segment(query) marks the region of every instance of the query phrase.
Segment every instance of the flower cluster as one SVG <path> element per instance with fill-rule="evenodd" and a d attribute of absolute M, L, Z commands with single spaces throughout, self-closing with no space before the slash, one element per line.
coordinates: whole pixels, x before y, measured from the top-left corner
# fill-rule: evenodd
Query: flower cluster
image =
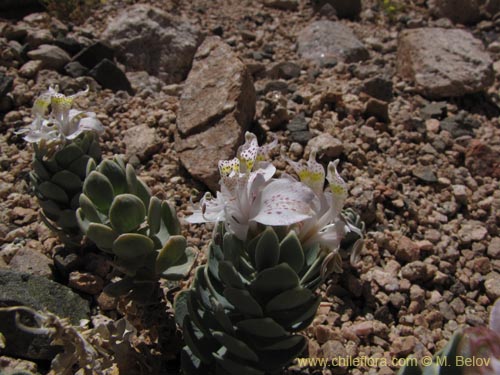
<path fill-rule="evenodd" d="M 58 88 L 50 87 L 47 91 L 41 94 L 35 101 L 32 110 L 34 118 L 33 122 L 27 127 L 20 130 L 17 134 L 25 134 L 24 139 L 28 142 L 33 143 L 37 143 L 43 140 L 48 142 L 72 140 L 79 136 L 82 132 L 89 131 L 93 131 L 97 133 L 102 133 L 104 129 L 101 123 L 97 118 L 94 112 L 76 110 L 72 108 L 75 98 L 88 94 L 88 89 L 69 96 L 58 93 Z"/>
<path fill-rule="evenodd" d="M 227 229 L 242 240 L 246 239 L 249 231 L 256 227 L 257 223 L 274 226 L 288 226 L 292 224 L 304 248 L 319 244 L 321 248 L 332 251 L 337 250 L 346 231 L 360 231 L 342 219 L 341 213 L 347 194 L 346 184 L 337 172 L 338 160 L 329 163 L 326 178 L 329 184 L 329 191 L 324 191 L 325 173 L 323 166 L 316 161 L 316 152 L 311 152 L 307 166 L 287 159 L 299 177 L 299 181 L 285 174 L 278 178 L 273 177 L 277 168 L 264 160 L 269 150 L 275 146 L 276 142 L 260 148 L 254 134 L 247 132 L 245 136 L 246 142 L 239 148 L 236 159 L 219 161 L 219 169 L 221 176 L 220 184 L 221 188 L 213 198 L 209 192 L 202 199 L 199 206 L 186 220 L 190 223 L 217 222 L 223 221 Z"/>
<path fill-rule="evenodd" d="M 247 132 L 245 136 L 246 142 L 238 150 L 236 158 L 229 160 L 220 160 L 219 165 L 221 190 L 213 198 L 209 192 L 202 198 L 199 209 L 194 210 L 194 214 L 186 219 L 191 223 L 215 222 L 224 221 L 227 230 L 233 233 L 241 240 L 246 240 L 248 231 L 255 228 L 257 223 L 268 225 L 290 225 L 306 219 L 312 215 L 311 203 L 314 198 L 314 194 L 307 186 L 291 179 L 279 179 L 273 178 L 276 168 L 264 160 L 269 150 L 273 148 L 275 144 L 259 147 L 255 134 Z"/>

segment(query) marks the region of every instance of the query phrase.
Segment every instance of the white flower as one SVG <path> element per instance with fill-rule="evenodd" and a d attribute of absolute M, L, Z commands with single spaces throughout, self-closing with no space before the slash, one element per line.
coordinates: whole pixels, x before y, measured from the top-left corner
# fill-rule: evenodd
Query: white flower
<path fill-rule="evenodd" d="M 347 221 L 342 216 L 342 211 L 347 195 L 347 187 L 337 170 L 339 159 L 329 163 L 326 177 L 329 187 L 329 191 L 323 191 L 325 180 L 325 170 L 316 160 L 316 151 L 312 150 L 306 166 L 287 159 L 303 183 L 310 187 L 316 194 L 316 204 L 313 216 L 297 224 L 296 229 L 299 238 L 304 248 L 319 245 L 321 251 L 328 251 L 321 268 L 321 274 L 324 279 L 331 271 L 342 272 L 342 259 L 338 251 L 342 240 L 346 233 L 354 232 L 361 238 L 353 245 L 350 263 L 354 263 L 361 249 L 363 236 L 361 230 Z"/>
<path fill-rule="evenodd" d="M 259 147 L 255 135 L 247 132 L 245 136 L 246 140 L 245 144 L 238 149 L 238 157 L 231 160 L 223 160 L 219 162 L 219 169 L 221 176 L 221 190 L 214 199 L 208 192 L 202 199 L 200 203 L 200 208 L 194 211 L 193 215 L 185 219 L 191 223 L 214 222 L 224 221 L 227 230 L 234 234 L 241 240 L 245 240 L 249 230 L 253 228 L 257 223 L 276 226 L 289 225 L 305 220 L 313 214 L 311 204 L 315 196 L 311 189 L 299 182 L 287 177 L 279 179 L 272 178 L 277 169 L 271 164 L 263 161 L 265 155 L 274 145 L 266 147 Z"/>
<path fill-rule="evenodd" d="M 48 142 L 67 139 L 70 140 L 77 138 L 83 131 L 94 131 L 98 133 L 102 133 L 104 129 L 100 121 L 96 118 L 96 114 L 92 112 L 82 111 L 72 109 L 73 103 L 75 98 L 89 93 L 87 89 L 70 96 L 66 96 L 57 92 L 57 88 L 50 87 L 47 91 L 41 94 L 35 101 L 32 110 L 34 118 L 33 122 L 27 127 L 17 132 L 19 134 L 27 134 L 23 137 L 27 142 L 36 143 L 43 139 Z M 51 112 L 47 114 L 49 107 L 51 108 Z"/>
<path fill-rule="evenodd" d="M 328 166 L 328 173 L 326 177 L 329 183 L 330 191 L 324 191 L 325 173 L 323 166 L 316 161 L 316 151 L 311 151 L 309 159 L 306 166 L 287 159 L 299 177 L 301 181 L 312 189 L 316 195 L 316 204 L 314 208 L 314 215 L 310 218 L 305 220 L 297 225 L 298 229 L 298 236 L 303 246 L 308 247 L 318 243 L 323 247 L 332 251 L 337 250 L 345 233 L 348 229 L 340 214 L 347 196 L 347 189 L 345 183 L 336 170 L 339 161 L 330 162 Z"/>

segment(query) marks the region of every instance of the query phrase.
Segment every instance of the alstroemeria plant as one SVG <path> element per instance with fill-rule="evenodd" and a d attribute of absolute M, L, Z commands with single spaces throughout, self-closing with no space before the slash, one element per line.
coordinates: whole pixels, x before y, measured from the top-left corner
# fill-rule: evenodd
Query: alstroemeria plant
<path fill-rule="evenodd" d="M 28 142 L 33 143 L 37 143 L 44 139 L 47 142 L 72 140 L 79 136 L 83 131 L 93 131 L 97 133 L 102 133 L 104 129 L 101 123 L 97 118 L 94 112 L 76 110 L 72 108 L 75 98 L 88 94 L 88 89 L 69 96 L 58 93 L 57 85 L 55 88 L 51 87 L 36 99 L 33 106 L 32 111 L 34 118 L 33 122 L 27 127 L 18 131 L 18 134 L 25 134 L 23 138 Z"/>
<path fill-rule="evenodd" d="M 199 206 L 186 220 L 190 223 L 217 222 L 224 221 L 227 230 L 243 241 L 247 238 L 248 231 L 255 227 L 257 223 L 274 226 L 290 225 L 306 219 L 313 215 L 312 202 L 315 198 L 313 191 L 303 184 L 290 178 L 273 178 L 276 168 L 263 160 L 268 152 L 275 144 L 259 147 L 255 134 L 248 132 L 244 135 L 246 142 L 238 150 L 236 158 L 229 160 L 220 160 L 219 165 L 221 190 L 214 197 L 208 192 L 202 199 Z"/>

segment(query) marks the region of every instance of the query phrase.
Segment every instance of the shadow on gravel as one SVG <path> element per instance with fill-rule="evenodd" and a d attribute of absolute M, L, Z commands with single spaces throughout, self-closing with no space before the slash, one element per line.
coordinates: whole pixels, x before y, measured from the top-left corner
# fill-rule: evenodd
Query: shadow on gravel
<path fill-rule="evenodd" d="M 462 97 L 452 98 L 448 99 L 449 103 L 455 104 L 459 109 L 464 110 L 470 113 L 475 114 L 486 116 L 489 120 L 500 116 L 500 102 L 495 102 L 493 96 L 483 93 L 478 93 L 476 94 L 472 94 L 466 95 Z"/>

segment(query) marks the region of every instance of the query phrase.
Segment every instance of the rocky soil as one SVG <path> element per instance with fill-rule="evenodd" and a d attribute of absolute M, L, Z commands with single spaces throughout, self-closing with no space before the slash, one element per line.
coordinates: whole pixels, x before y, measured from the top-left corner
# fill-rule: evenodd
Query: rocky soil
<path fill-rule="evenodd" d="M 96 112 L 107 129 L 101 140 L 105 158 L 122 153 L 158 197 L 174 202 L 181 217 L 189 214 L 189 199 L 198 200 L 207 188 L 217 189 L 217 159 L 233 157 L 246 129 L 256 132 L 262 141 L 278 138 L 281 149 L 274 155 L 277 168 L 291 173 L 280 153 L 297 160 L 306 158 L 314 147 L 323 163 L 339 157 L 341 173 L 348 184 L 350 196 L 346 205 L 358 210 L 366 224 L 367 234 L 360 261 L 333 278 L 321 289 L 323 300 L 314 323 L 304 333 L 309 338 L 308 357 L 364 356 L 387 359 L 429 355 L 443 347 L 454 331 L 462 327 L 484 325 L 493 302 L 500 297 L 500 95 L 500 3 L 493 1 L 477 1 L 419 0 L 392 2 L 394 9 L 376 0 L 262 0 L 125 1 L 108 0 L 80 25 L 42 13 L 31 13 L 23 17 L 1 5 L 0 14 L 18 17 L 0 20 L 0 305 L 22 304 L 50 310 L 73 321 L 135 314 L 128 306 L 101 293 L 111 277 L 109 259 L 97 251 L 68 252 L 39 220 L 37 202 L 30 189 L 28 176 L 33 151 L 15 131 L 32 122 L 31 107 L 34 98 L 55 83 L 67 95 L 90 86 L 90 94 L 78 101 L 80 106 Z M 176 374 L 179 340 L 171 323 L 171 301 L 187 281 L 164 286 L 166 301 L 163 312 L 149 313 L 158 323 L 157 327 L 137 325 L 136 349 L 155 365 L 149 373 Z M 0 369 L 22 368 L 45 374 L 54 352 L 44 340 L 35 344 L 23 337 L 24 345 L 9 345 L 1 351 Z M 325 368 L 290 366 L 288 374 L 394 374 L 396 367 L 351 367 Z M 199 263 L 210 237 L 211 227 L 184 225 L 189 243 L 200 251 Z M 45 299 L 39 289 L 54 291 Z"/>

